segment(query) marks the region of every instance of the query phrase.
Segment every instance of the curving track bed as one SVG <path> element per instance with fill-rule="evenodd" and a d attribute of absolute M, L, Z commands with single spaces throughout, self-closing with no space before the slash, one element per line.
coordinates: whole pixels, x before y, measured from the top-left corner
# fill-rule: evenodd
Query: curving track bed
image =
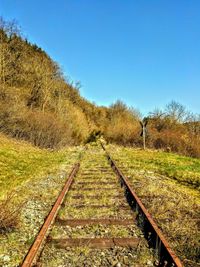
<path fill-rule="evenodd" d="M 157 225 L 153 225 L 153 230 L 148 227 L 148 233 L 145 232 L 145 227 L 148 214 L 141 215 L 142 209 L 140 203 L 134 206 L 135 199 L 132 198 L 128 183 L 105 150 L 98 146 L 89 146 L 83 155 L 80 164 L 75 165 L 71 173 L 61 194 L 57 200 L 32 247 L 23 262 L 22 266 L 52 266 L 116 266 L 120 267 L 125 266 L 182 266 L 180 262 L 169 248 L 165 248 L 166 243 L 158 229 L 154 229 Z M 154 237 L 157 241 L 154 247 Z M 158 232 L 156 236 L 154 230 Z M 57 211 L 60 206 L 58 214 Z"/>

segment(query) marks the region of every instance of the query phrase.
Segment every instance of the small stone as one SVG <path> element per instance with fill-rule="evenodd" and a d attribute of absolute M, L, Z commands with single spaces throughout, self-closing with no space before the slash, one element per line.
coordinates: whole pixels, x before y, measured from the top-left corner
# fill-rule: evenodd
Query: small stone
<path fill-rule="evenodd" d="M 149 259 L 147 262 L 148 267 L 149 266 L 153 266 L 153 264 Z"/>
<path fill-rule="evenodd" d="M 116 267 L 121 267 L 121 263 L 119 261 L 116 265 Z"/>
<path fill-rule="evenodd" d="M 9 261 L 10 259 L 11 258 L 7 255 L 3 257 L 4 262 L 5 261 Z"/>
<path fill-rule="evenodd" d="M 126 256 L 124 256 L 123 261 L 125 265 L 126 263 L 126 266 L 129 262 L 128 257 Z"/>
<path fill-rule="evenodd" d="M 114 262 L 111 258 L 110 260 L 107 261 L 113 265 L 111 266 L 116 266 L 118 262 L 119 261 L 114 260 Z"/>
<path fill-rule="evenodd" d="M 157 259 L 154 263 L 155 266 L 159 266 L 159 261 Z"/>

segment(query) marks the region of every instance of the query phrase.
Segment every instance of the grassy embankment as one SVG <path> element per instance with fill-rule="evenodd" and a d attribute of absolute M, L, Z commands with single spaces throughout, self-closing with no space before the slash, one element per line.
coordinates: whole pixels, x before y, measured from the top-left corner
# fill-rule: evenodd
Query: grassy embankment
<path fill-rule="evenodd" d="M 74 153 L 71 149 L 59 151 L 52 151 L 38 148 L 33 146 L 26 142 L 18 141 L 12 139 L 0 134 L 0 194 L 0 198 L 4 196 L 8 192 L 15 189 L 19 186 L 26 182 L 35 177 L 43 177 L 46 175 L 54 173 L 59 169 L 61 165 L 67 161 L 67 156 L 70 157 L 70 153 Z"/>
<path fill-rule="evenodd" d="M 133 168 L 139 170 L 144 169 L 142 170 L 152 171 L 164 175 L 188 186 L 190 186 L 196 189 L 200 188 L 200 160 L 194 158 L 178 155 L 173 153 L 169 153 L 163 152 L 156 150 L 148 150 L 144 151 L 140 149 L 133 149 L 118 147 L 118 151 L 123 154 L 120 156 L 123 158 L 129 158 Z"/>
<path fill-rule="evenodd" d="M 181 258 L 184 262 L 185 266 L 200 266 L 200 263 L 198 258 L 200 245 L 199 241 L 200 239 L 198 227 L 199 227 L 200 209 L 200 196 L 199 192 L 200 180 L 200 160 L 169 153 L 150 150 L 144 151 L 140 149 L 134 149 L 115 146 L 108 146 L 108 150 L 116 161 L 119 167 L 124 167 L 124 173 L 129 179 L 134 189 L 167 237 L 171 246 Z"/>

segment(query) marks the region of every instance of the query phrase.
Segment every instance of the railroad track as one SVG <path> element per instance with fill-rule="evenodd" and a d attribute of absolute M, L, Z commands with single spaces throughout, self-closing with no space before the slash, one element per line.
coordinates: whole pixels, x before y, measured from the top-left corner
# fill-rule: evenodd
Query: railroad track
<path fill-rule="evenodd" d="M 24 267 L 31 266 L 114 266 L 120 267 L 125 266 L 173 266 L 182 267 L 181 263 L 169 246 L 163 235 L 145 208 L 132 189 L 129 183 L 105 149 L 103 145 L 101 145 L 103 149 L 99 147 L 89 148 L 84 154 L 80 163 L 75 164 L 60 195 L 58 197 L 39 233 L 21 265 Z"/>

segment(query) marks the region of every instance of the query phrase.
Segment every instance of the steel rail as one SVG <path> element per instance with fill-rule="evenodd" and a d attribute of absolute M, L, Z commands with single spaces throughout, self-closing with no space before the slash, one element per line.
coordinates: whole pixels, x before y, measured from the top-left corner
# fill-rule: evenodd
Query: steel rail
<path fill-rule="evenodd" d="M 78 162 L 77 164 L 75 164 L 62 190 L 52 208 L 40 230 L 35 240 L 27 254 L 21 266 L 24 267 L 29 267 L 33 265 L 40 251 L 41 247 L 45 240 L 49 229 L 50 227 L 53 223 L 64 199 L 66 194 L 68 191 L 73 181 L 74 176 L 76 175 L 79 169 L 80 165 Z"/>
<path fill-rule="evenodd" d="M 125 186 L 126 190 L 126 196 L 128 201 L 132 207 L 137 211 L 138 215 L 139 223 L 150 246 L 154 248 L 157 255 L 159 259 L 159 266 L 170 267 L 174 266 L 179 267 L 184 267 L 180 260 L 175 253 L 170 247 L 166 239 L 148 211 L 143 204 L 137 195 L 133 190 L 128 180 L 121 171 L 120 171 L 115 162 L 111 157 L 106 149 L 101 142 L 101 145 L 106 154 L 112 168 L 119 178 L 122 186 Z"/>

